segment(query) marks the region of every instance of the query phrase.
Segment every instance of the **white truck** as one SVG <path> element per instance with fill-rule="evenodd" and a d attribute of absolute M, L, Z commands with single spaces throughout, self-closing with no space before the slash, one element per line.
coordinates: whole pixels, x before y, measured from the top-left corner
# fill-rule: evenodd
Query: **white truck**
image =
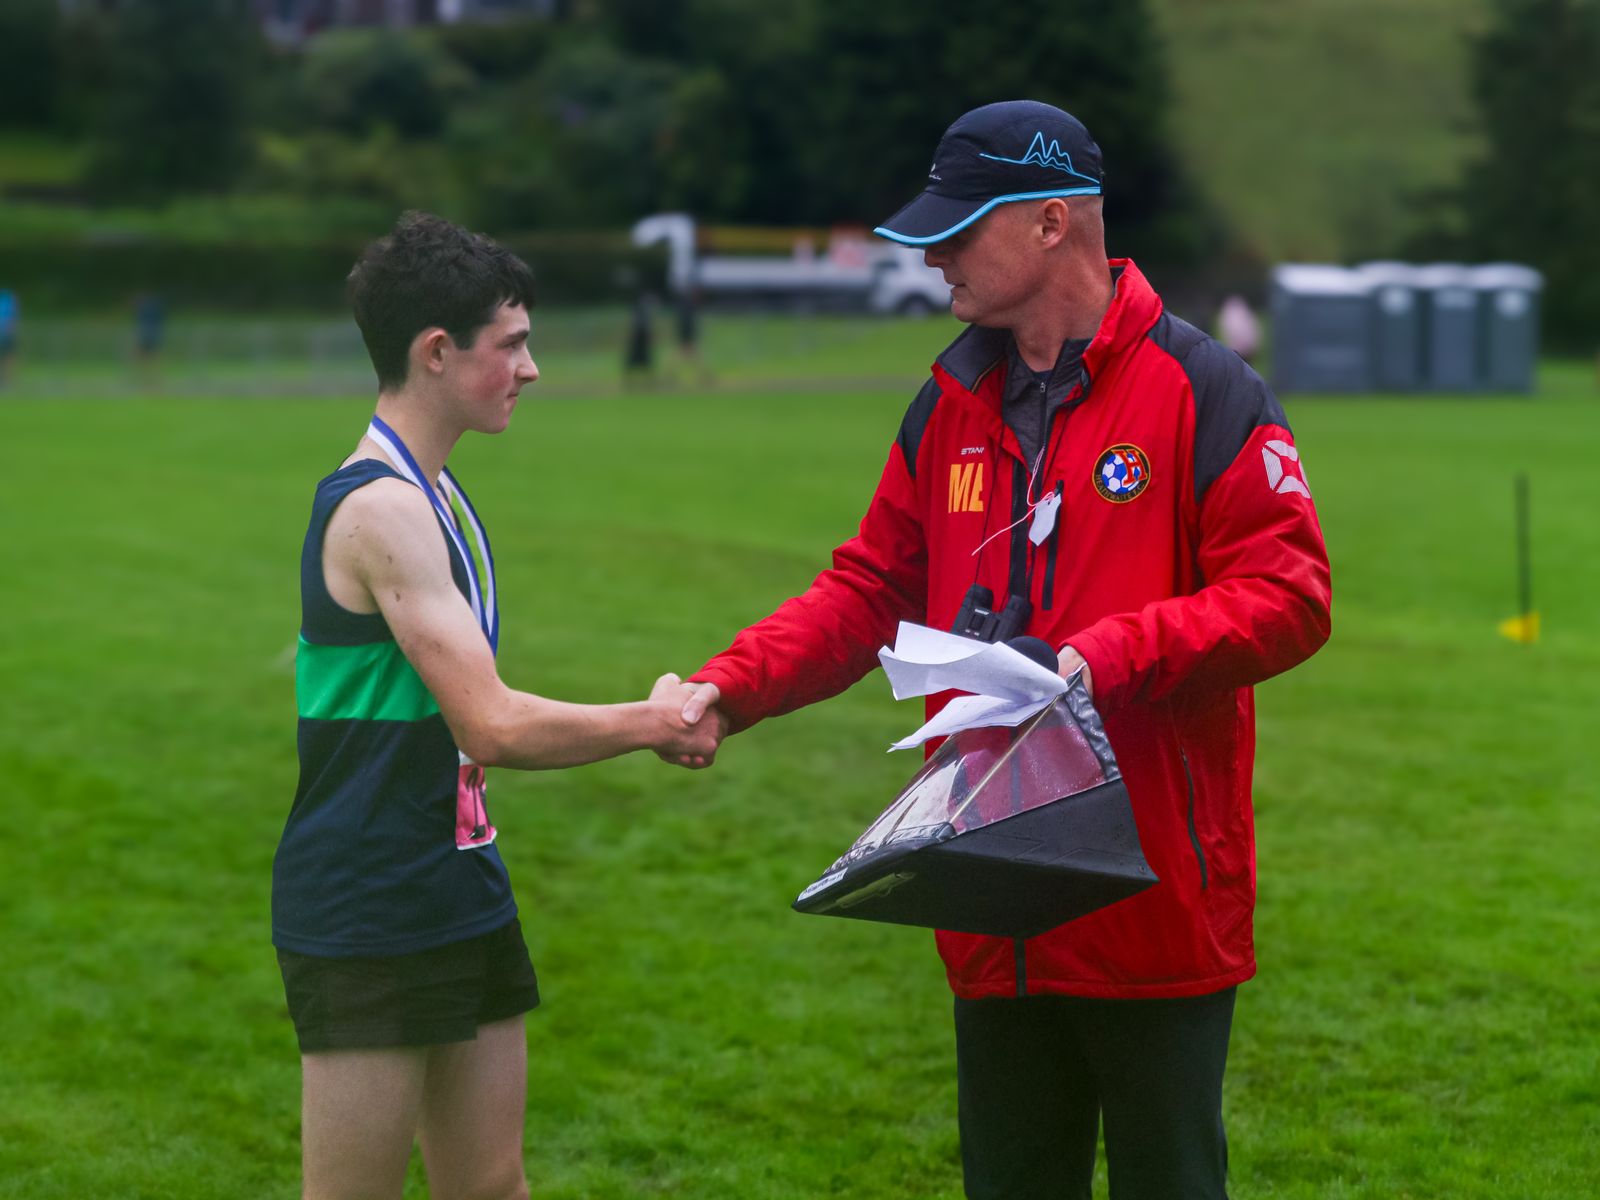
<path fill-rule="evenodd" d="M 951 296 L 940 272 L 926 266 L 920 251 L 861 235 L 833 234 L 826 254 L 818 255 L 809 239 L 797 239 L 790 256 L 710 254 L 699 253 L 695 222 L 688 214 L 668 213 L 644 218 L 632 228 L 632 241 L 641 248 L 665 242 L 668 252 L 668 284 L 674 294 L 697 293 L 705 298 L 784 303 L 808 307 L 847 307 L 885 314 L 916 315 L 948 310 Z"/>

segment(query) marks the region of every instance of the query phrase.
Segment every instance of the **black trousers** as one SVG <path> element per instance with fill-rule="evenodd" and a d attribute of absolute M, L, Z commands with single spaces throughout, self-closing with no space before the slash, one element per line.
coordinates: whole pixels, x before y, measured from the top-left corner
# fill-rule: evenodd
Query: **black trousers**
<path fill-rule="evenodd" d="M 1221 1113 L 1222 1087 L 1236 988 L 1198 997 L 1154 1000 L 1106 1000 L 1053 996 L 955 1001 L 960 1131 L 966 1193 L 970 1200 L 1090 1200 L 1098 1130 L 1103 1119 L 1111 1200 L 1226 1200 L 1226 1143 Z"/>

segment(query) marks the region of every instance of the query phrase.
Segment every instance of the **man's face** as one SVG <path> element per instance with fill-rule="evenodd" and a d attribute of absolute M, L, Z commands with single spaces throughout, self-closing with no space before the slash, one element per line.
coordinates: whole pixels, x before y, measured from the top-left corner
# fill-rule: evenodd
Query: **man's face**
<path fill-rule="evenodd" d="M 1009 203 L 1000 205 L 957 234 L 925 248 L 925 263 L 941 272 L 951 287 L 952 314 L 965 323 L 1009 328 L 1020 310 L 1036 293 L 1037 256 L 1027 254 L 1033 205 Z"/>
<path fill-rule="evenodd" d="M 452 346 L 450 365 L 454 393 L 459 399 L 467 428 L 483 433 L 499 433 L 507 427 L 521 388 L 537 379 L 539 372 L 527 348 L 530 325 L 527 311 L 519 305 L 507 303 L 500 306 L 491 321 L 479 329 L 470 349 Z"/>

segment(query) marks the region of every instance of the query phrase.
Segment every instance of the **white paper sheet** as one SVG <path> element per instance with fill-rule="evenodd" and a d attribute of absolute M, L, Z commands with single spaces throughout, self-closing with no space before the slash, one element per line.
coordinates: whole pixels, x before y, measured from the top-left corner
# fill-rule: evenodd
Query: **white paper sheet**
<path fill-rule="evenodd" d="M 898 700 L 952 689 L 972 694 L 955 699 L 918 731 L 895 743 L 890 749 L 909 749 L 931 739 L 974 728 L 1018 725 L 1041 710 L 1068 688 L 1065 679 L 1007 645 L 986 643 L 903 621 L 898 629 L 894 648 L 882 647 L 878 655 Z"/>
<path fill-rule="evenodd" d="M 1062 677 L 1005 644 L 984 642 L 906 622 L 900 623 L 894 648 L 882 647 L 878 654 L 897 700 L 953 689 L 985 695 L 1026 701 L 1059 694 L 1067 687 Z"/>
<path fill-rule="evenodd" d="M 1020 701 L 984 696 L 965 696 L 954 699 L 921 728 L 891 746 L 890 751 L 914 748 L 933 738 L 944 737 L 969 729 L 996 726 L 1017 726 L 1051 704 L 1053 697 L 1030 701 Z"/>

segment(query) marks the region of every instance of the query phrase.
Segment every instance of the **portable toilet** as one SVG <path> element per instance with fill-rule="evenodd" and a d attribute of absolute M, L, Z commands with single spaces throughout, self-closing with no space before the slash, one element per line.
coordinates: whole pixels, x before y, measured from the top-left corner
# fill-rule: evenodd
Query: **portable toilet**
<path fill-rule="evenodd" d="M 1385 261 L 1362 264 L 1355 270 L 1373 284 L 1372 334 L 1373 338 L 1373 378 L 1375 387 L 1381 391 L 1417 391 L 1425 385 L 1422 333 L 1423 322 L 1421 298 L 1415 283 L 1416 267 L 1411 264 Z"/>
<path fill-rule="evenodd" d="M 1373 365 L 1370 306 L 1373 282 L 1356 272 L 1334 265 L 1284 264 L 1274 268 L 1271 293 L 1273 328 L 1273 384 L 1281 392 L 1367 392 L 1373 388 Z"/>
<path fill-rule="evenodd" d="M 1430 390 L 1451 392 L 1476 391 L 1482 386 L 1483 375 L 1479 363 L 1480 338 L 1478 293 L 1470 269 L 1457 264 L 1432 264 L 1416 268 L 1414 279 L 1423 300 L 1424 319 L 1422 344 L 1426 383 Z"/>
<path fill-rule="evenodd" d="M 1532 392 L 1533 388 L 1539 341 L 1538 303 L 1543 284 L 1542 274 L 1523 264 L 1495 263 L 1471 268 L 1470 275 L 1479 297 L 1482 350 L 1481 358 L 1483 386 L 1496 391 Z"/>

